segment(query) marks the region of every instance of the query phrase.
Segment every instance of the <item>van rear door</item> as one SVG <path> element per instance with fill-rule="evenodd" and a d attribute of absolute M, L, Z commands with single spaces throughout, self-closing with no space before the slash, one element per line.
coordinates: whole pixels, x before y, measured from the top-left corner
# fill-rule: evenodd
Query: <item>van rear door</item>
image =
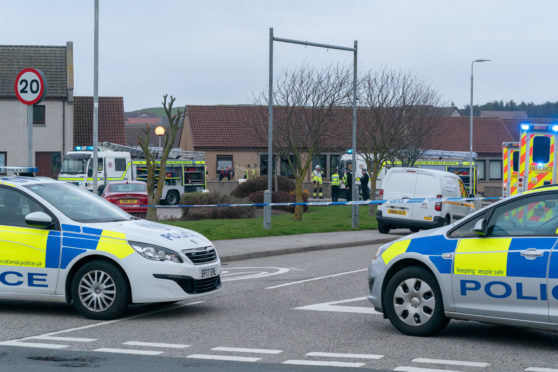
<path fill-rule="evenodd" d="M 402 203 L 402 201 L 410 199 L 414 197 L 417 174 L 416 170 L 395 169 L 386 176 L 386 180 L 383 182 L 382 187 L 384 191 L 384 199 L 389 200 L 399 200 L 399 202 L 387 203 L 384 206 L 384 214 L 386 217 L 406 219 L 412 219 L 412 210 L 413 204 L 407 203 Z"/>
<path fill-rule="evenodd" d="M 420 171 L 417 175 L 414 198 L 435 198 L 440 192 L 440 186 L 436 176 L 430 173 Z M 432 222 L 434 217 L 440 213 L 435 211 L 435 203 L 419 202 L 421 203 L 414 203 L 410 204 L 412 207 L 412 219 L 419 221 L 425 221 Z"/>

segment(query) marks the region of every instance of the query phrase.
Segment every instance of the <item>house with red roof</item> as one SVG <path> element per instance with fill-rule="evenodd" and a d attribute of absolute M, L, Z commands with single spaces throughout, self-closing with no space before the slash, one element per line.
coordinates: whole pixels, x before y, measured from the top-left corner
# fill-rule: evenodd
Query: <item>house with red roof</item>
<path fill-rule="evenodd" d="M 261 125 L 267 125 L 267 107 L 243 105 L 218 105 L 214 106 L 186 106 L 186 115 L 180 141 L 180 147 L 185 150 L 205 152 L 209 179 L 216 179 L 218 170 L 223 166 L 230 166 L 235 170 L 236 178 L 240 178 L 244 173 L 246 166 L 256 164 L 261 170 L 261 174 L 267 174 L 267 136 L 262 136 L 255 123 Z M 477 170 L 478 190 L 488 196 L 501 196 L 502 178 L 502 142 L 518 141 L 520 120 L 508 119 L 474 117 L 473 152 L 477 153 Z M 432 135 L 427 142 L 427 149 L 469 152 L 469 117 L 434 117 Z M 330 126 L 331 136 L 327 138 L 326 149 L 314 162 L 321 164 L 327 181 L 336 165 L 338 159 L 352 144 L 352 117 L 351 110 L 347 109 L 345 114 L 340 116 Z M 276 169 L 280 169 L 281 174 L 288 175 L 288 170 L 276 160 Z"/>

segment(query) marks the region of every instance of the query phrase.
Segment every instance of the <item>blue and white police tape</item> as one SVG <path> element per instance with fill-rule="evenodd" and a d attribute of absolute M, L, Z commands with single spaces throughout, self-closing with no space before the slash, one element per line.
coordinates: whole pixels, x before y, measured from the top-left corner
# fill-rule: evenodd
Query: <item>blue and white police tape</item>
<path fill-rule="evenodd" d="M 252 203 L 230 204 L 215 204 L 193 205 L 138 205 L 134 207 L 177 208 L 200 208 L 223 207 L 242 207 L 283 206 L 295 206 L 299 205 L 304 206 L 323 206 L 346 205 L 380 205 L 386 203 L 391 205 L 396 204 L 434 203 L 443 202 L 470 202 L 488 200 L 486 201 L 502 199 L 500 197 L 477 197 L 473 198 L 411 198 L 382 200 L 366 200 L 339 202 L 308 202 L 270 203 Z M 126 205 L 127 208 L 132 207 L 131 205 Z"/>

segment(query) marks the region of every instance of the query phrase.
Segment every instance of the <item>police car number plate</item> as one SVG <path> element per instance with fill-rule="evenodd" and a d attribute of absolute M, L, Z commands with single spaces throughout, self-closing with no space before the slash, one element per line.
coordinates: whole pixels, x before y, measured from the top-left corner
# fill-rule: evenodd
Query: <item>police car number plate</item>
<path fill-rule="evenodd" d="M 214 277 L 218 275 L 217 266 L 211 266 L 213 267 L 200 268 L 200 278 L 203 279 Z"/>
<path fill-rule="evenodd" d="M 120 204 L 137 204 L 138 200 L 136 199 L 122 199 L 121 201 L 120 199 Z"/>
<path fill-rule="evenodd" d="M 406 216 L 408 211 L 404 210 L 388 209 L 387 212 L 389 214 L 403 215 Z"/>

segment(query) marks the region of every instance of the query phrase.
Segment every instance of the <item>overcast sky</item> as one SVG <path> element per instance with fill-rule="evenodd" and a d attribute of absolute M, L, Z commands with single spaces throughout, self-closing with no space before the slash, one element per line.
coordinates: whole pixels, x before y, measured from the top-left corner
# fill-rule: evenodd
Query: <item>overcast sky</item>
<path fill-rule="evenodd" d="M 557 101 L 558 61 L 557 34 L 558 1 L 549 0 L 351 0 L 337 1 L 283 0 L 277 1 L 255 0 L 100 0 L 99 91 L 100 96 L 123 96 L 126 111 L 160 105 L 162 95 L 168 93 L 175 96 L 178 104 L 251 104 L 253 93 L 267 89 L 269 28 L 273 26 L 276 37 L 353 47 L 354 40 L 358 40 L 358 72 L 388 67 L 414 73 L 432 85 L 440 94 L 445 104 L 453 102 L 460 108 L 469 103 L 471 60 L 488 57 L 492 62 L 475 64 L 475 103 L 502 100 L 534 102 Z M 3 0 L 0 12 L 0 38 L 3 45 L 65 45 L 66 41 L 74 41 L 75 96 L 93 95 L 94 0 Z M 352 53 L 274 42 L 275 72 L 303 64 L 322 66 L 332 63 L 352 64 Z"/>

